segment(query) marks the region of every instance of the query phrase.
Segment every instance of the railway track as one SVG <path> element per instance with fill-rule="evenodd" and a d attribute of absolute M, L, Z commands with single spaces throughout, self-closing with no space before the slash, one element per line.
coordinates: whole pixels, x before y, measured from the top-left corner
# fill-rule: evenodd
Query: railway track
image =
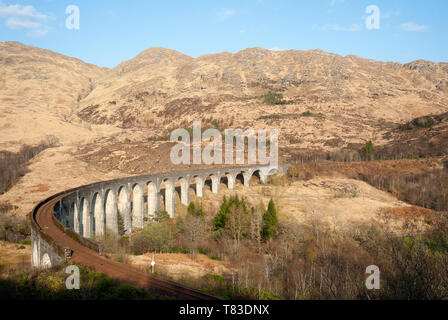
<path fill-rule="evenodd" d="M 56 241 L 72 250 L 72 261 L 86 266 L 98 272 L 102 272 L 107 275 L 126 283 L 148 290 L 154 293 L 165 295 L 183 300 L 221 300 L 221 298 L 193 289 L 186 287 L 174 282 L 166 280 L 154 275 L 146 273 L 131 266 L 114 261 L 102 256 L 73 239 L 62 231 L 55 223 L 53 219 L 54 207 L 60 200 L 74 192 L 73 190 L 49 199 L 39 205 L 33 214 L 33 218 L 42 231 Z"/>

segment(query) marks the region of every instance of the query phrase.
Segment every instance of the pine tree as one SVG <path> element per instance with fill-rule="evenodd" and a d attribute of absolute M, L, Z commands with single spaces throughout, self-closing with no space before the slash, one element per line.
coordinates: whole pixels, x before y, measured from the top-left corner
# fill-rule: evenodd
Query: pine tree
<path fill-rule="evenodd" d="M 365 151 L 368 160 L 371 160 L 373 155 L 373 145 L 372 141 L 368 141 L 366 144 Z"/>
<path fill-rule="evenodd" d="M 215 231 L 219 230 L 224 228 L 228 218 L 229 208 L 229 202 L 228 204 L 227 199 L 224 195 L 223 200 L 220 209 L 214 221 L 215 227 Z"/>
<path fill-rule="evenodd" d="M 278 224 L 278 220 L 275 205 L 273 200 L 271 199 L 269 203 L 267 211 L 264 213 L 263 220 L 263 228 L 262 235 L 264 240 L 266 240 L 274 237 L 276 232 L 276 229 Z"/>

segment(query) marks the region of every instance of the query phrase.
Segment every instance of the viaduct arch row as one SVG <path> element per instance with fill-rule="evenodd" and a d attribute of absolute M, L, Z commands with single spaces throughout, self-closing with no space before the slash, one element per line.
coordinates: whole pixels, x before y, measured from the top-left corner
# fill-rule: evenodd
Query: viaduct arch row
<path fill-rule="evenodd" d="M 245 186 L 249 186 L 253 176 L 257 176 L 261 183 L 267 183 L 268 176 L 278 173 L 285 173 L 289 165 L 284 164 L 276 168 L 268 166 L 226 167 L 143 175 L 96 183 L 70 190 L 52 197 L 41 203 L 36 207 L 31 215 L 32 235 L 32 266 L 37 267 L 49 267 L 70 256 L 70 249 L 55 241 L 46 235 L 37 222 L 36 215 L 40 207 L 56 197 L 59 197 L 53 208 L 54 217 L 68 233 L 75 234 L 80 239 L 88 240 L 103 236 L 108 232 L 119 234 L 119 220 L 124 233 L 131 233 L 133 229 L 140 229 L 144 227 L 145 221 L 153 218 L 155 213 L 163 208 L 173 219 L 176 215 L 176 193 L 183 205 L 190 205 L 190 188 L 198 198 L 204 197 L 204 188 L 208 185 L 213 193 L 219 194 L 221 183 L 225 183 L 230 190 L 235 189 L 238 180 Z"/>

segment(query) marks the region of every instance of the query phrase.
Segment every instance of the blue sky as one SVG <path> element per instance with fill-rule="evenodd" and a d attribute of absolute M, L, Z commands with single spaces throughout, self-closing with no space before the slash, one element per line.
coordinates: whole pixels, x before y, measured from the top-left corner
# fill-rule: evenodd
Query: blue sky
<path fill-rule="evenodd" d="M 149 47 L 162 47 L 174 49 L 194 57 L 204 54 L 226 51 L 234 53 L 248 47 L 261 47 L 278 50 L 287 49 L 321 49 L 343 55 L 354 54 L 362 57 L 385 61 L 407 62 L 419 59 L 448 62 L 448 0 L 307 0 L 230 0 L 226 1 L 208 0 L 167 0 L 163 1 L 141 0 L 42 0 L 38 1 L 0 0 L 0 41 L 18 41 L 26 44 L 48 49 L 102 66 L 113 67 L 125 60 L 130 59 Z M 66 26 L 66 7 L 75 4 L 80 10 L 80 30 L 69 30 Z M 371 30 L 366 28 L 366 8 L 370 5 L 376 5 L 380 10 L 380 28 Z"/>

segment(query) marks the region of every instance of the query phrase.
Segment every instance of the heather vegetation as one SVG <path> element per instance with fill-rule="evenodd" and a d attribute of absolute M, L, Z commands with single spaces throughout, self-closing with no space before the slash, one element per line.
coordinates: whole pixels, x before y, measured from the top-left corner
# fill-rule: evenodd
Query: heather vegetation
<path fill-rule="evenodd" d="M 446 122 L 448 124 L 448 113 L 444 113 L 437 115 L 417 118 L 405 124 L 399 125 L 396 124 L 383 135 L 389 142 L 380 145 L 375 141 L 365 141 L 367 143 L 349 144 L 342 148 L 339 146 L 332 151 L 312 150 L 293 150 L 285 149 L 281 151 L 287 158 L 289 163 L 294 164 L 299 164 L 311 162 L 323 162 L 327 161 L 340 162 L 347 162 L 373 160 L 381 161 L 386 160 L 417 159 L 448 156 L 448 134 Z M 280 115 L 263 116 L 263 119 L 281 119 L 293 116 L 284 114 Z"/>
<path fill-rule="evenodd" d="M 28 222 L 25 218 L 16 216 L 12 213 L 17 208 L 9 203 L 0 203 L 0 240 L 4 241 L 17 243 L 19 242 L 26 241 L 29 237 L 31 232 L 29 227 Z"/>
<path fill-rule="evenodd" d="M 46 140 L 35 146 L 23 145 L 19 152 L 15 153 L 7 151 L 0 151 L 0 194 L 2 194 L 9 190 L 19 179 L 27 173 L 27 167 L 29 160 L 30 160 L 44 150 L 56 146 L 58 143 L 57 137 L 49 136 Z"/>
<path fill-rule="evenodd" d="M 101 273 L 97 273 L 89 268 L 79 265 L 80 273 L 80 290 L 67 290 L 65 282 L 68 276 L 65 272 L 67 265 L 63 264 L 46 270 L 33 270 L 21 271 L 11 270 L 7 278 L 0 278 L 0 300 L 154 300 L 169 299 L 169 297 L 156 295 L 152 294 L 146 290 L 125 284 L 118 281 Z"/>
<path fill-rule="evenodd" d="M 324 118 L 324 116 L 321 112 L 316 114 L 309 111 L 306 111 L 302 113 L 285 113 L 279 114 L 277 113 L 269 115 L 260 116 L 257 120 L 274 120 L 291 119 L 295 119 L 303 117 L 305 117 Z"/>
<path fill-rule="evenodd" d="M 243 198 L 233 196 L 223 199 L 216 212 L 206 212 L 200 203 L 194 202 L 188 207 L 186 216 L 149 223 L 143 231 L 133 235 L 129 240 L 131 253 L 138 254 L 149 252 L 174 252 L 195 255 L 200 252 L 213 259 L 228 262 L 232 267 L 233 273 L 223 276 L 209 274 L 198 279 L 185 277 L 178 281 L 184 284 L 227 298 L 266 299 L 446 299 L 448 290 L 448 242 L 446 217 L 440 215 L 440 221 L 431 221 L 430 229 L 423 230 L 416 221 L 409 218 L 403 228 L 405 237 L 390 229 L 392 215 L 384 212 L 382 224 L 363 226 L 349 232 L 337 231 L 316 218 L 310 225 L 279 218 L 275 202 L 271 200 L 267 208 L 262 203 L 254 207 Z M 366 275 L 365 270 L 368 265 L 377 265 L 381 271 L 381 290 L 373 291 L 367 290 L 365 285 Z"/>
<path fill-rule="evenodd" d="M 305 163 L 305 164 L 293 166 L 287 173 L 290 178 L 302 180 L 308 180 L 320 176 L 326 176 L 343 175 L 350 178 L 364 181 L 377 188 L 391 193 L 399 199 L 408 203 L 416 205 L 437 211 L 448 211 L 448 167 L 447 163 L 448 159 L 441 159 L 436 158 L 429 159 L 382 161 L 356 162 L 345 163 L 337 162 Z"/>

